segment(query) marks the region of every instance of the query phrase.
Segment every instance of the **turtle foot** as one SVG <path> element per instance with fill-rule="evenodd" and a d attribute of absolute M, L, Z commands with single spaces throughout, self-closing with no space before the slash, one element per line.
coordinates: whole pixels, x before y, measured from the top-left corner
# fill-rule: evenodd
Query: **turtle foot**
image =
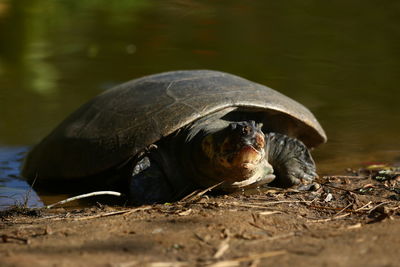
<path fill-rule="evenodd" d="M 317 178 L 316 167 L 313 159 L 307 147 L 300 141 L 282 134 L 274 133 L 270 133 L 268 138 L 269 144 L 269 160 L 274 169 L 274 173 L 278 178 L 270 185 L 282 187 L 288 187 L 301 184 L 309 184 Z"/>
<path fill-rule="evenodd" d="M 133 174 L 131 178 L 129 189 L 129 197 L 130 201 L 135 205 L 140 205 L 160 203 L 166 202 L 171 200 L 173 194 L 171 186 L 168 183 L 161 169 L 157 165 L 156 163 L 151 160 L 147 157 L 145 157 L 137 163 L 134 169 Z"/>

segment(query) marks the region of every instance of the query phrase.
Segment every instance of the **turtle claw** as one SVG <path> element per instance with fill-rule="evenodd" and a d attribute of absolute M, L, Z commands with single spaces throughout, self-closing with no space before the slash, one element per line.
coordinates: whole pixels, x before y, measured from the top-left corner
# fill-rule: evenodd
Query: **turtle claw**
<path fill-rule="evenodd" d="M 294 185 L 309 184 L 313 182 L 318 177 L 315 164 L 307 147 L 300 141 L 296 139 L 288 137 L 288 136 L 276 133 L 271 133 L 268 138 L 269 144 L 269 160 L 274 169 L 274 174 L 278 177 L 273 183 L 274 186 L 289 187 Z"/>
<path fill-rule="evenodd" d="M 318 176 L 315 170 L 315 165 L 308 164 L 301 159 L 297 158 L 293 158 L 285 162 L 282 162 L 280 166 L 277 167 L 275 172 L 278 177 L 278 183 L 284 187 L 288 187 L 294 185 L 309 184 L 313 182 Z"/>

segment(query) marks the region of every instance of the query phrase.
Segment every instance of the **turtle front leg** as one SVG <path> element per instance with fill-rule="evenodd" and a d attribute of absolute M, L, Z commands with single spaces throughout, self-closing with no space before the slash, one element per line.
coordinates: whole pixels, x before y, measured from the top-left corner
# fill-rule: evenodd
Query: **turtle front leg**
<path fill-rule="evenodd" d="M 140 160 L 135 163 L 130 179 L 129 190 L 129 198 L 132 203 L 136 205 L 162 203 L 176 201 L 190 193 L 194 190 L 193 185 L 186 177 L 182 175 L 181 170 L 177 161 L 176 154 L 168 153 L 170 147 L 165 147 L 164 144 L 160 144 L 146 152 L 146 154 Z"/>
<path fill-rule="evenodd" d="M 141 159 L 134 167 L 132 175 L 129 186 L 129 198 L 132 203 L 136 205 L 150 204 L 166 202 L 171 200 L 174 194 L 173 189 L 166 178 L 159 164 L 150 158 L 146 156 Z"/>
<path fill-rule="evenodd" d="M 273 167 L 274 173 L 277 177 L 270 185 L 272 186 L 287 187 L 302 184 L 310 184 L 317 176 L 315 163 L 307 147 L 299 140 L 277 133 L 268 133 L 268 154 L 269 158 L 268 160 Z"/>

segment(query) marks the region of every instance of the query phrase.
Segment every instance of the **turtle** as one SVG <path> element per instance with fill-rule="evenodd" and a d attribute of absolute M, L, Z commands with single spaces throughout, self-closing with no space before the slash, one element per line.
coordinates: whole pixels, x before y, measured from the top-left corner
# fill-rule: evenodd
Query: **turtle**
<path fill-rule="evenodd" d="M 299 186 L 312 183 L 317 176 L 315 163 L 310 153 L 311 149 L 327 141 L 325 132 L 313 114 L 300 103 L 268 87 L 225 72 L 209 70 L 181 70 L 155 74 L 132 80 L 105 91 L 87 102 L 70 115 L 27 154 L 22 170 L 22 176 L 35 183 L 35 188 L 81 189 L 89 187 L 119 189 L 127 194 L 132 203 L 141 204 L 159 203 L 178 200 L 194 190 L 214 186 L 221 192 L 230 192 L 269 185 L 284 187 Z"/>

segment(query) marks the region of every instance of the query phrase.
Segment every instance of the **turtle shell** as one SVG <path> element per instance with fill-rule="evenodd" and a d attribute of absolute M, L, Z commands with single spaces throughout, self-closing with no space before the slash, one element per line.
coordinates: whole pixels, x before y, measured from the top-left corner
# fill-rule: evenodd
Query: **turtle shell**
<path fill-rule="evenodd" d="M 328 140 L 324 131 L 312 113 L 301 104 L 272 89 L 231 74 L 207 70 L 191 70 L 189 71 L 175 71 L 147 76 L 124 83 L 106 91 L 86 103 L 68 117 L 35 147 L 30 152 L 26 158 L 22 173 L 24 177 L 41 179 L 62 178 L 70 179 L 95 175 L 122 163 L 162 138 L 199 119 L 217 112 L 253 112 L 262 117 L 266 131 L 274 131 L 284 133 L 301 140 L 309 147 L 314 147 Z"/>

